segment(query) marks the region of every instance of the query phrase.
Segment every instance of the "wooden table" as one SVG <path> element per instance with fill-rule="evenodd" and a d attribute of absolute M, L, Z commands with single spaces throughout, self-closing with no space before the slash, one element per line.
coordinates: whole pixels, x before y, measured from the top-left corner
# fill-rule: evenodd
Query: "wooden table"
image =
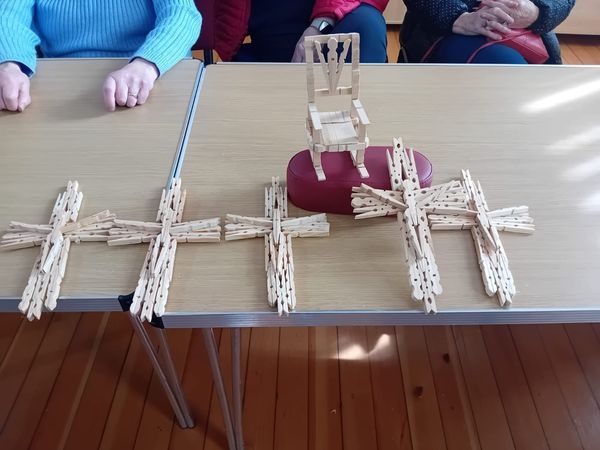
<path fill-rule="evenodd" d="M 393 136 L 403 136 L 405 143 L 425 153 L 433 163 L 435 183 L 459 177 L 461 168 L 467 168 L 481 182 L 491 209 L 528 204 L 538 229 L 533 236 L 501 234 L 518 290 L 511 310 L 501 310 L 495 298 L 486 297 L 470 232 L 434 232 L 434 243 L 444 291 L 438 298 L 438 314 L 429 317 L 410 298 L 404 257 L 395 220 L 386 218 L 356 221 L 350 216 L 329 215 L 331 237 L 295 240 L 294 247 L 298 309 L 287 317 L 279 317 L 266 304 L 263 239 L 222 243 L 214 246 L 182 246 L 179 250 L 164 323 L 168 327 L 215 327 L 313 325 L 453 324 L 599 321 L 600 317 L 600 168 L 597 149 L 600 141 L 600 67 L 525 67 L 362 65 L 361 97 L 372 123 L 369 132 L 372 145 L 390 145 Z M 284 178 L 287 162 L 294 153 L 306 147 L 304 124 L 306 111 L 305 68 L 301 65 L 246 65 L 226 64 L 207 67 L 194 125 L 181 172 L 190 200 L 186 208 L 185 219 L 235 214 L 262 215 L 264 187 L 274 175 Z M 292 207 L 289 216 L 309 214 Z"/>
<path fill-rule="evenodd" d="M 64 191 L 68 180 L 78 180 L 84 196 L 79 218 L 107 209 L 124 219 L 154 221 L 163 188 L 171 178 L 177 166 L 186 138 L 202 71 L 201 63 L 192 60 L 182 61 L 157 82 L 149 100 L 143 107 L 107 112 L 102 103 L 101 90 L 106 74 L 124 65 L 123 59 L 65 60 L 39 60 L 38 74 L 32 80 L 32 105 L 22 114 L 0 113 L 0 142 L 2 157 L 0 168 L 0 185 L 3 191 L 0 206 L 0 227 L 4 228 L 13 220 L 31 223 L 48 223 L 57 193 Z M 131 293 L 135 288 L 147 249 L 146 245 L 112 248 L 103 243 L 86 243 L 71 246 L 66 273 L 56 311 L 122 311 L 119 296 Z M 141 341 L 170 402 L 181 427 L 192 427 L 193 423 L 173 363 L 164 330 L 156 330 L 160 351 L 156 349 L 140 321 L 131 314 L 132 326 Z M 35 248 L 0 253 L 0 312 L 15 311 L 39 249 Z"/>
<path fill-rule="evenodd" d="M 32 80 L 32 105 L 22 114 L 0 113 L 0 127 L 2 162 L 0 166 L 2 197 L 0 204 L 0 226 L 3 230 L 13 220 L 31 223 L 47 223 L 57 194 L 63 191 L 68 180 L 78 180 L 84 196 L 80 218 L 108 208 L 120 217 L 135 220 L 154 220 L 162 189 L 170 177 L 170 171 L 179 154 L 193 93 L 197 85 L 201 67 L 198 61 L 183 61 L 158 81 L 145 107 L 107 112 L 103 106 L 101 88 L 106 75 L 124 64 L 123 60 L 96 60 L 40 60 L 37 75 Z M 111 248 L 104 243 L 85 243 L 72 246 L 57 311 L 121 310 L 116 297 L 134 291 L 146 250 L 146 245 Z M 36 247 L 12 252 L 0 252 L 0 311 L 14 311 L 40 248 Z"/>

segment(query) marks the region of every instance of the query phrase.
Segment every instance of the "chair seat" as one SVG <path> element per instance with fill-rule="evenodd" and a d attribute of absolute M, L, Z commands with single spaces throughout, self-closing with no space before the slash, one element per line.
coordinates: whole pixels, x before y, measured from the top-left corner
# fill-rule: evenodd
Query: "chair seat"
<path fill-rule="evenodd" d="M 323 112 L 318 114 L 323 128 L 323 140 L 322 144 L 326 146 L 335 145 L 359 144 L 357 131 L 353 122 L 349 111 L 336 111 L 334 112 Z"/>

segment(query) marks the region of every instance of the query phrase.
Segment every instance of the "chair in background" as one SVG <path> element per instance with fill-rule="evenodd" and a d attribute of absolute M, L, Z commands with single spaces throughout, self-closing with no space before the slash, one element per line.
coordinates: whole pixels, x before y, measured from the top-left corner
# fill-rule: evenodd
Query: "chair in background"
<path fill-rule="evenodd" d="M 306 130 L 314 168 L 319 182 L 326 179 L 321 163 L 321 153 L 346 151 L 350 152 L 354 164 L 363 179 L 369 177 L 364 161 L 365 150 L 369 143 L 365 127 L 370 123 L 366 113 L 359 99 L 359 56 L 360 38 L 358 33 L 313 36 L 305 38 L 305 49 L 307 73 L 308 111 Z M 349 108 L 344 110 L 320 112 L 317 106 L 316 99 L 323 96 L 329 97 L 340 96 L 351 96 Z M 351 86 L 339 86 L 350 47 L 352 47 L 351 56 Z M 325 88 L 318 88 L 315 83 L 315 77 L 321 68 L 324 75 Z"/>

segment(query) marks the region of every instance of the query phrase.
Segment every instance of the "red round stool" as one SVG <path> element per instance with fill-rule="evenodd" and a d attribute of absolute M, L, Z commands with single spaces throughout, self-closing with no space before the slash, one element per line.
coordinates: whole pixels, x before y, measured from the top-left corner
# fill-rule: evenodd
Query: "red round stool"
<path fill-rule="evenodd" d="M 351 155 L 347 152 L 324 152 L 321 157 L 321 164 L 328 179 L 318 182 L 309 150 L 302 151 L 293 156 L 288 165 L 287 172 L 287 188 L 289 200 L 296 206 L 309 211 L 344 214 L 352 214 L 351 197 L 352 187 L 359 186 L 363 183 L 378 189 L 391 189 L 386 156 L 386 152 L 391 147 L 376 147 L 372 146 L 367 148 L 365 155 L 365 164 L 369 174 L 369 178 L 362 179 L 352 162 Z M 432 179 L 432 166 L 429 160 L 419 152 L 414 151 L 414 155 L 421 187 L 430 187 Z"/>

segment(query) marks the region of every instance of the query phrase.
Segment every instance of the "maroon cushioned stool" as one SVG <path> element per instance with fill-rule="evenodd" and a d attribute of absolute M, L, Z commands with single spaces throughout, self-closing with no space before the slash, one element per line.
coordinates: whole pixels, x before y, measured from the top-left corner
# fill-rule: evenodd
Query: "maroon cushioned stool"
<path fill-rule="evenodd" d="M 365 164 L 370 175 L 369 178 L 362 179 L 352 161 L 351 156 L 348 152 L 323 152 L 322 157 L 322 166 L 326 175 L 327 180 L 318 182 L 309 150 L 305 150 L 298 153 L 290 160 L 287 170 L 287 187 L 289 200 L 295 205 L 306 210 L 320 212 L 346 214 L 352 214 L 351 197 L 352 187 L 359 186 L 363 183 L 378 189 L 391 189 L 386 156 L 386 152 L 391 147 L 376 147 L 372 146 L 367 148 L 365 156 Z M 430 187 L 432 179 L 432 166 L 429 160 L 416 150 L 414 154 L 421 187 Z"/>

